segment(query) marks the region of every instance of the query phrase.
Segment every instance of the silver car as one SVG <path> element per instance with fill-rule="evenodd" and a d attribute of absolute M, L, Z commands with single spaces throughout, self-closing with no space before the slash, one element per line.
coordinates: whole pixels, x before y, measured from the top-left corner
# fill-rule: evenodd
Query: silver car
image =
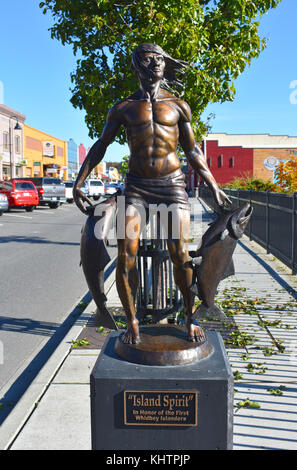
<path fill-rule="evenodd" d="M 0 193 L 0 216 L 2 216 L 3 212 L 8 211 L 9 207 L 8 199 L 6 195 L 2 193 Z"/>

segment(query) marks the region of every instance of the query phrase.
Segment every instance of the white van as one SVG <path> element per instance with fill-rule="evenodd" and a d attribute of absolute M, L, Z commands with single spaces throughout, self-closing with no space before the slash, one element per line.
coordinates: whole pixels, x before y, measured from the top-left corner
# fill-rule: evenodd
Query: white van
<path fill-rule="evenodd" d="M 87 179 L 86 182 L 88 188 L 88 192 L 89 192 L 88 196 L 93 198 L 94 200 L 98 200 L 100 197 L 105 195 L 105 189 L 104 185 L 102 181 L 98 179 Z"/>

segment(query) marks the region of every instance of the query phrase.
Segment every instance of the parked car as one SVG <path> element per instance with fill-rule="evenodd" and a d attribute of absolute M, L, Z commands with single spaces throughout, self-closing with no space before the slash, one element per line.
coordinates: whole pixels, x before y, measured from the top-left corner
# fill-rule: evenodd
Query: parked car
<path fill-rule="evenodd" d="M 13 207 L 25 208 L 25 210 L 29 212 L 33 211 L 36 206 L 39 202 L 38 192 L 34 184 L 30 181 L 20 179 L 16 180 L 13 180 L 6 181 L 0 181 L 0 192 L 4 193 L 7 197 L 9 206 L 9 209 Z"/>
<path fill-rule="evenodd" d="M 88 193 L 89 197 L 93 197 L 94 200 L 97 200 L 101 197 L 99 196 L 104 196 L 105 192 L 105 188 L 103 183 L 101 180 L 95 179 L 89 179 L 85 181 L 88 187 Z"/>
<path fill-rule="evenodd" d="M 113 193 L 117 192 L 118 188 L 118 184 L 116 183 L 107 183 L 105 186 L 105 194 L 108 195 L 115 194 Z"/>
<path fill-rule="evenodd" d="M 66 201 L 69 203 L 73 203 L 73 193 L 74 181 L 69 181 L 65 182 L 65 191 Z"/>
<path fill-rule="evenodd" d="M 75 183 L 76 182 L 71 180 L 66 182 L 65 181 L 66 199 L 68 203 L 72 203 L 74 199 L 73 196 L 73 188 Z M 81 188 L 81 189 L 86 196 L 89 196 L 89 192 L 87 183 L 85 182 L 84 182 Z"/>
<path fill-rule="evenodd" d="M 49 205 L 50 208 L 57 208 L 62 203 L 66 202 L 65 190 L 65 186 L 64 182 L 57 178 L 51 177 L 29 177 L 22 180 L 24 180 L 33 182 L 36 187 L 38 191 L 39 199 L 39 205 Z M 15 178 L 15 180 L 20 180 L 20 178 Z"/>
<path fill-rule="evenodd" d="M 9 210 L 9 206 L 8 199 L 5 193 L 0 193 L 0 216 L 2 216 L 4 212 Z"/>

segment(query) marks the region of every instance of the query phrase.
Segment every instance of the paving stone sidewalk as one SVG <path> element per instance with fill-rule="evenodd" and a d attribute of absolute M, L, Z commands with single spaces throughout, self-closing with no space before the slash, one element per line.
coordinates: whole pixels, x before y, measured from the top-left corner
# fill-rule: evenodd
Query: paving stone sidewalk
<path fill-rule="evenodd" d="M 296 276 L 290 276 L 289 272 L 278 262 L 273 260 L 259 247 L 244 237 L 237 247 L 234 257 L 236 274 L 221 283 L 217 298 L 229 316 L 225 324 L 214 321 L 204 321 L 204 328 L 220 330 L 225 337 L 227 353 L 235 376 L 234 419 L 234 450 L 279 449 L 286 450 L 297 449 L 297 325 Z M 105 340 L 104 333 L 98 329 L 99 340 L 96 347 L 72 348 L 70 342 L 68 356 L 56 373 L 34 411 L 12 445 L 10 449 L 89 450 L 91 440 L 90 415 L 89 376 L 99 353 L 100 344 Z M 114 276 L 111 276 L 108 285 L 108 304 L 110 308 L 120 307 L 116 290 Z M 212 218 L 202 204 L 199 208 L 204 232 Z M 84 338 L 88 330 L 87 325 L 78 338 Z M 194 229 L 192 235 L 195 240 L 197 235 Z M 92 304 L 89 309 L 95 308 Z"/>

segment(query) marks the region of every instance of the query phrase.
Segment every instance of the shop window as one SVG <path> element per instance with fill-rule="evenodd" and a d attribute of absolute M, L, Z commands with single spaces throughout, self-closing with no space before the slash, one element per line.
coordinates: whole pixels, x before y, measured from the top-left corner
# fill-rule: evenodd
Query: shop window
<path fill-rule="evenodd" d="M 8 150 L 9 148 L 9 134 L 7 132 L 3 132 L 3 150 Z"/>
<path fill-rule="evenodd" d="M 3 166 L 3 179 L 5 180 L 9 179 L 9 176 L 10 170 L 8 166 Z"/>
<path fill-rule="evenodd" d="M 15 152 L 18 154 L 22 153 L 21 152 L 21 147 L 20 142 L 21 144 L 20 137 L 21 136 L 15 136 Z"/>

